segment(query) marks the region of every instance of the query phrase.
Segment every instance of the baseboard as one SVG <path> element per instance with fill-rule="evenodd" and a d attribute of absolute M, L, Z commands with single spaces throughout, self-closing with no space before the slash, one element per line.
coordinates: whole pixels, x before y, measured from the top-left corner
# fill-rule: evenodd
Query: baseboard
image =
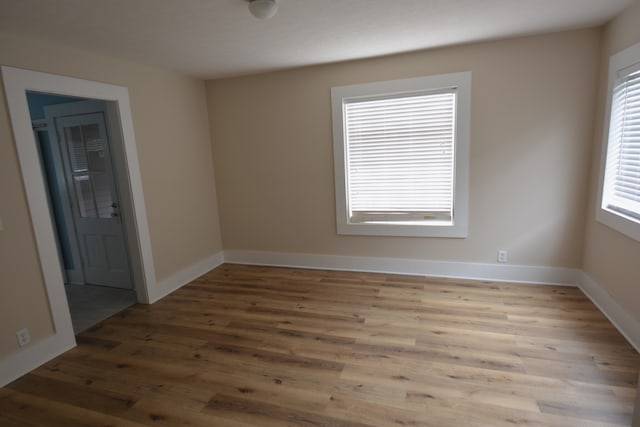
<path fill-rule="evenodd" d="M 640 322 L 627 313 L 613 298 L 607 291 L 586 273 L 581 272 L 582 277 L 579 286 L 580 288 L 612 323 L 637 351 L 640 352 Z"/>
<path fill-rule="evenodd" d="M 218 252 L 191 265 L 164 279 L 159 281 L 149 297 L 151 303 L 153 303 L 190 282 L 200 276 L 222 264 L 224 261 L 223 252 Z"/>
<path fill-rule="evenodd" d="M 6 385 L 72 348 L 76 345 L 73 334 L 65 336 L 62 334 L 58 333 L 32 343 L 0 360 L 0 388 Z"/>
<path fill-rule="evenodd" d="M 577 285 L 581 277 L 579 269 L 553 267 L 455 262 L 394 258 L 363 257 L 273 252 L 226 250 L 224 254 L 224 261 L 230 263 L 335 270 L 373 272 L 396 274 L 423 275 L 441 277 L 514 282 L 523 283 Z"/>

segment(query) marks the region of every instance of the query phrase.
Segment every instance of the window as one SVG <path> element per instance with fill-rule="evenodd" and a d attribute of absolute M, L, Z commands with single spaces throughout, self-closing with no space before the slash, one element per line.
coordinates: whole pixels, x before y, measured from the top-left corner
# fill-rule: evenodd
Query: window
<path fill-rule="evenodd" d="M 611 227 L 635 239 L 640 241 L 640 43 L 611 57 L 609 72 L 609 85 L 606 124 L 605 129 L 605 143 L 603 149 L 603 161 L 601 169 L 601 197 L 597 214 L 598 220 Z"/>
<path fill-rule="evenodd" d="M 338 87 L 332 88 L 332 101 L 337 220 L 339 234 L 448 237 L 467 237 L 469 139 L 471 72 L 442 75 Z"/>

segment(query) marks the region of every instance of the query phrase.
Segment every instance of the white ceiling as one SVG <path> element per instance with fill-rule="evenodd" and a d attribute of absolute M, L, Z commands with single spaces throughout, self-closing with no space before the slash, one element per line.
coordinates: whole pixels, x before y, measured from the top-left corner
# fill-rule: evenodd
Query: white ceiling
<path fill-rule="evenodd" d="M 266 21 L 257 20 L 248 12 L 246 0 L 0 0 L 0 29 L 41 37 L 65 44 L 88 49 L 205 78 L 252 73 L 292 67 L 383 55 L 468 42 L 588 27 L 603 24 L 631 4 L 635 0 L 277 0 L 280 6 L 276 17 Z"/>

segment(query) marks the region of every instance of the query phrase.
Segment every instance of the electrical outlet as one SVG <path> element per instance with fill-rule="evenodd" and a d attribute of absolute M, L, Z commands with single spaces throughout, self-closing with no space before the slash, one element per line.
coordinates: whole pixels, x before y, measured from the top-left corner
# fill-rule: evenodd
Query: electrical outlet
<path fill-rule="evenodd" d="M 31 340 L 31 338 L 29 332 L 27 328 L 24 328 L 16 332 L 17 339 L 19 344 L 21 347 L 27 345 Z"/>
<path fill-rule="evenodd" d="M 499 250 L 498 249 L 497 257 L 497 261 L 500 263 L 506 263 L 507 261 L 507 251 L 503 249 Z"/>

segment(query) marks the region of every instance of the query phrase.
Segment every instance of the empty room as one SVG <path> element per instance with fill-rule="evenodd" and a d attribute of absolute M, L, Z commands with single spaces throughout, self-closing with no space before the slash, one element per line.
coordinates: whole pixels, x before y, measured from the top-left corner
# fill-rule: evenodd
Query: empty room
<path fill-rule="evenodd" d="M 627 426 L 640 427 L 640 2 L 636 0 L 395 0 L 0 0 L 0 426 Z"/>

